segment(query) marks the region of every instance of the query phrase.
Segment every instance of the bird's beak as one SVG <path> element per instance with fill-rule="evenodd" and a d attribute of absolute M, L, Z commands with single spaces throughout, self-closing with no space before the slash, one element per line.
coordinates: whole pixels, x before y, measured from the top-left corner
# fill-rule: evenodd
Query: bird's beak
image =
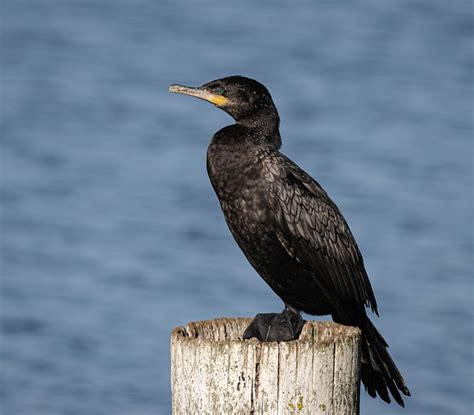
<path fill-rule="evenodd" d="M 221 95 L 214 94 L 206 89 L 201 87 L 189 87 L 181 85 L 176 84 L 172 84 L 169 88 L 169 92 L 183 94 L 192 96 L 209 102 L 217 106 L 222 106 L 229 102 L 227 98 Z"/>

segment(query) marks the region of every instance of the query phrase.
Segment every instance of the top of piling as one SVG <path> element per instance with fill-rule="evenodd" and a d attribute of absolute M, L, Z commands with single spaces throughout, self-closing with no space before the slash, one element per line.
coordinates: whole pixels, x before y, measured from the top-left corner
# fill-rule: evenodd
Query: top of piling
<path fill-rule="evenodd" d="M 245 330 L 252 320 L 251 318 L 229 318 L 225 317 L 211 320 L 191 322 L 186 325 L 175 328 L 172 333 L 172 338 L 183 340 L 187 339 L 192 340 L 229 343 L 246 341 L 255 342 L 259 342 L 257 339 L 243 340 L 242 335 Z M 332 322 L 312 321 L 306 321 L 299 337 L 296 341 L 319 345 L 337 342 L 360 336 L 360 330 L 355 327 L 346 326 Z"/>

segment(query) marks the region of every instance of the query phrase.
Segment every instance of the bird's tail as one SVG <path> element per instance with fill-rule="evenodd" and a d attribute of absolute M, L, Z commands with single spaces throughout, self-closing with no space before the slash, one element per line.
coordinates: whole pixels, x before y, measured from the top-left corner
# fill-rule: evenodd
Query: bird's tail
<path fill-rule="evenodd" d="M 390 403 L 391 401 L 388 390 L 395 400 L 400 406 L 404 407 L 404 403 L 400 393 L 401 392 L 405 395 L 410 396 L 410 393 L 400 372 L 388 352 L 388 345 L 371 321 L 366 316 L 363 323 L 359 326 L 362 332 L 362 356 L 361 379 L 366 389 L 370 396 L 374 397 L 378 394 L 384 401 Z"/>

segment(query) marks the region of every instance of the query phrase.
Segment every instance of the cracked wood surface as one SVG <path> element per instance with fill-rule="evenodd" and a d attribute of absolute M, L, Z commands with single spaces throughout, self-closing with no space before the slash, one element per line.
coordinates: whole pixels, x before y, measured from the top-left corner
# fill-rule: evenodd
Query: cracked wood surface
<path fill-rule="evenodd" d="M 186 327 L 176 327 L 171 334 L 171 368 L 173 415 L 199 414 L 359 414 L 360 354 L 360 330 L 330 322 L 307 321 L 298 340 L 285 342 L 261 342 L 255 339 L 243 340 L 241 336 L 252 319 L 244 318 L 221 318 L 213 320 L 189 323 Z"/>

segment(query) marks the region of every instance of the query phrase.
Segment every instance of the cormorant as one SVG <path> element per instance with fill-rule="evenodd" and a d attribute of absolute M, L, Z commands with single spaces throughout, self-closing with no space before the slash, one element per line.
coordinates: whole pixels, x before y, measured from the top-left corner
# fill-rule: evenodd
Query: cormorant
<path fill-rule="evenodd" d="M 378 394 L 384 401 L 390 402 L 388 390 L 400 405 L 404 406 L 400 393 L 411 395 L 404 380 L 388 352 L 388 345 L 367 316 L 366 306 L 378 315 L 376 300 L 357 244 L 342 214 L 323 188 L 303 170 L 280 152 L 279 115 L 270 94 L 264 85 L 254 80 L 240 76 L 231 76 L 206 83 L 200 87 L 188 87 L 174 84 L 169 87 L 170 92 L 193 96 L 210 102 L 230 115 L 236 122 L 214 133 L 207 152 L 207 170 L 231 233 L 253 267 L 286 305 L 281 314 L 258 314 L 244 333 L 244 338 L 256 337 L 263 341 L 278 341 L 296 339 L 304 323 L 299 311 L 314 315 L 331 315 L 335 322 L 359 327 L 362 333 L 362 360 L 361 377 L 367 391 L 373 398 Z"/>

